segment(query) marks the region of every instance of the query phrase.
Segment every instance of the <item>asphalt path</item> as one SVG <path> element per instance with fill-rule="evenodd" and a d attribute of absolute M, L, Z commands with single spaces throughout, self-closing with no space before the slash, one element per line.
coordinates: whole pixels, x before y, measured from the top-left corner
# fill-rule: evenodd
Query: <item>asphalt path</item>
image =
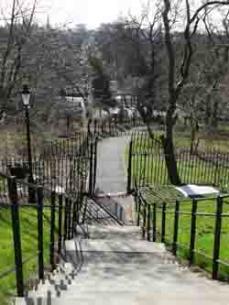
<path fill-rule="evenodd" d="M 124 136 L 120 137 L 116 137 L 108 138 L 103 140 L 98 143 L 97 160 L 96 182 L 95 189 L 96 194 L 112 194 L 126 193 L 127 189 L 127 167 L 126 152 L 128 148 L 128 144 L 130 141 L 130 136 Z"/>

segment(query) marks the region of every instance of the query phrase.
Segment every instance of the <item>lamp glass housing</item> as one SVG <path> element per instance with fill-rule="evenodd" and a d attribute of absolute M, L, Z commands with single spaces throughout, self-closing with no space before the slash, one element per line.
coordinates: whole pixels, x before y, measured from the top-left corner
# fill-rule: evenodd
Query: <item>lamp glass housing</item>
<path fill-rule="evenodd" d="M 29 105 L 30 99 L 30 94 L 26 93 L 28 94 L 22 94 L 22 100 L 24 105 L 27 106 Z"/>
<path fill-rule="evenodd" d="M 31 95 L 27 85 L 24 85 L 23 87 L 23 91 L 21 93 L 23 104 L 25 106 L 29 106 L 30 101 L 30 97 Z"/>

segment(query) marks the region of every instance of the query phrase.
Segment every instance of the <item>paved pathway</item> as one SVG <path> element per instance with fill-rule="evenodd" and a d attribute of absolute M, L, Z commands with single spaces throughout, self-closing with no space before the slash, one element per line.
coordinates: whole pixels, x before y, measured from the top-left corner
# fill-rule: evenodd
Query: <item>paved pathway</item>
<path fill-rule="evenodd" d="M 130 136 L 125 136 L 121 137 L 116 137 L 108 138 L 103 140 L 98 143 L 97 164 L 97 168 L 96 183 L 95 190 L 97 194 L 103 194 L 101 193 L 109 194 L 126 193 L 127 189 L 127 162 L 125 159 L 125 154 L 130 140 Z"/>

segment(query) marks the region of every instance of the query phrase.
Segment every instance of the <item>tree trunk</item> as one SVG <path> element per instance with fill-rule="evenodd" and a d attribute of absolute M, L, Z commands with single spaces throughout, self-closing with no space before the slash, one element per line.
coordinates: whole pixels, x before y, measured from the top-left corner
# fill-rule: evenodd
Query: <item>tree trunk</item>
<path fill-rule="evenodd" d="M 161 138 L 164 151 L 165 160 L 167 169 L 168 176 L 170 181 L 173 185 L 181 185 L 181 181 L 179 175 L 177 165 L 177 161 L 176 159 L 174 146 L 173 139 L 173 121 L 172 112 L 168 111 L 167 113 L 166 120 L 166 127 L 165 136 L 162 136 Z"/>
<path fill-rule="evenodd" d="M 70 135 L 70 116 L 68 116 L 66 117 L 67 123 L 66 121 L 67 133 L 67 137 L 71 136 Z"/>
<path fill-rule="evenodd" d="M 190 120 L 191 135 L 190 148 L 190 153 L 191 155 L 196 153 L 198 147 L 199 141 L 199 139 L 197 139 L 198 129 L 199 131 L 199 126 L 198 121 L 191 117 Z"/>
<path fill-rule="evenodd" d="M 212 127 L 214 131 L 216 131 L 218 126 L 218 102 L 217 97 L 215 97 L 213 106 L 212 117 Z"/>
<path fill-rule="evenodd" d="M 164 153 L 167 170 L 169 179 L 172 184 L 175 185 L 181 185 L 181 181 L 179 175 L 177 167 L 177 163 L 174 151 L 174 147 L 172 139 L 170 138 L 165 137 L 162 141 L 164 150 Z"/>
<path fill-rule="evenodd" d="M 191 156 L 194 152 L 194 145 L 196 136 L 195 135 L 195 129 L 192 125 L 191 130 L 191 135 L 190 150 L 190 154 Z"/>
<path fill-rule="evenodd" d="M 208 131 L 209 128 L 209 123 L 211 115 L 211 97 L 209 93 L 206 100 L 205 116 L 205 126 Z"/>

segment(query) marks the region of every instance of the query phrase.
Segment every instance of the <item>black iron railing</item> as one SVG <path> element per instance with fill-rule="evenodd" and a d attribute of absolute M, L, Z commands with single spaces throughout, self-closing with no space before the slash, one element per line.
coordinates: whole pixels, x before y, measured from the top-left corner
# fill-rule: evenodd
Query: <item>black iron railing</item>
<path fill-rule="evenodd" d="M 0 220 L 1 226 L 4 226 L 4 213 L 10 212 L 10 222 L 7 228 L 11 230 L 12 241 L 8 245 L 12 244 L 11 250 L 8 249 L 8 255 L 14 257 L 14 265 L 5 267 L 0 265 L 0 291 L 4 289 L 4 278 L 11 276 L 15 272 L 16 286 L 16 295 L 21 297 L 25 295 L 25 290 L 30 283 L 31 279 L 38 281 L 44 279 L 46 270 L 52 271 L 60 260 L 63 254 L 65 240 L 73 238 L 77 224 L 79 223 L 84 203 L 81 193 L 74 197 L 64 194 L 59 194 L 42 186 L 27 183 L 12 177 L 0 174 L 1 187 L 0 192 L 0 210 L 1 216 Z M 36 200 L 32 203 L 28 202 L 29 197 L 28 195 L 31 188 L 34 190 Z M 30 266 L 29 278 L 25 278 L 29 272 L 25 272 L 27 265 L 33 259 L 33 266 Z M 28 237 L 30 234 L 35 237 L 30 239 Z M 28 243 L 32 242 L 33 246 Z"/>
<path fill-rule="evenodd" d="M 143 192 L 137 189 L 135 193 L 137 217 L 137 225 L 141 226 L 142 230 L 142 238 L 155 242 L 158 241 L 166 244 L 173 254 L 183 258 L 188 261 L 190 265 L 196 264 L 210 272 L 213 279 L 220 279 L 229 281 L 229 254 L 228 250 L 229 218 L 229 195 L 220 195 L 216 197 L 187 199 L 168 202 L 156 202 L 148 197 L 146 198 Z"/>
<path fill-rule="evenodd" d="M 46 144 L 41 148 L 33 149 L 32 171 L 34 183 L 28 183 L 28 163 L 27 156 L 21 156 L 14 158 L 7 156 L 0 163 L 0 229 L 2 234 L 8 234 L 3 238 L 8 242 L 2 247 L 9 248 L 2 253 L 10 257 L 5 260 L 0 260 L 0 297 L 5 294 L 8 288 L 7 296 L 24 296 L 28 288 L 43 279 L 48 271 L 52 271 L 62 256 L 64 249 L 64 241 L 75 237 L 78 227 L 84 224 L 87 213 L 87 198 L 93 196 L 96 182 L 97 154 L 97 142 L 100 137 L 121 135 L 125 130 L 142 123 L 135 121 L 125 120 L 121 123 L 113 120 L 94 122 L 88 128 L 88 133 L 79 135 L 66 139 L 59 139 Z M 32 190 L 36 199 L 29 203 L 29 194 Z M 122 209 L 118 209 L 118 217 L 123 217 Z M 9 276 L 11 280 L 5 281 Z"/>
<path fill-rule="evenodd" d="M 128 161 L 129 159 L 128 174 L 129 182 L 128 187 L 130 191 L 134 187 L 133 180 L 137 181 L 138 186 L 142 187 L 150 185 L 166 185 L 170 184 L 166 166 L 165 157 L 162 145 L 160 139 L 157 137 L 150 139 L 147 132 L 134 132 L 130 143 Z M 229 181 L 229 154 L 212 149 L 213 150 L 203 151 L 200 150 L 190 153 L 189 149 L 178 149 L 176 152 L 176 157 L 178 170 L 182 183 L 212 185 L 217 186 L 224 190 L 228 189 Z"/>
<path fill-rule="evenodd" d="M 33 179 L 35 183 L 58 192 L 62 192 L 75 195 L 74 194 L 83 189 L 83 192 L 86 192 L 86 181 L 88 177 L 89 165 L 93 163 L 94 165 L 94 156 L 96 153 L 96 137 L 89 137 L 86 135 L 80 135 L 70 139 L 63 139 L 47 143 L 45 147 L 37 153 L 33 153 L 33 163 L 32 161 L 33 169 Z M 17 158 L 13 158 L 7 157 L 0 162 L 0 171 L 17 177 L 20 179 L 26 179 L 28 176 L 28 162 L 26 156 Z"/>
<path fill-rule="evenodd" d="M 142 126 L 144 126 L 144 123 L 141 118 L 123 118 L 115 117 L 113 118 L 106 118 L 98 120 L 92 120 L 88 122 L 88 134 L 95 135 L 95 134 L 100 137 L 109 136 L 116 136 L 120 135 L 120 133 L 132 128 Z"/>

